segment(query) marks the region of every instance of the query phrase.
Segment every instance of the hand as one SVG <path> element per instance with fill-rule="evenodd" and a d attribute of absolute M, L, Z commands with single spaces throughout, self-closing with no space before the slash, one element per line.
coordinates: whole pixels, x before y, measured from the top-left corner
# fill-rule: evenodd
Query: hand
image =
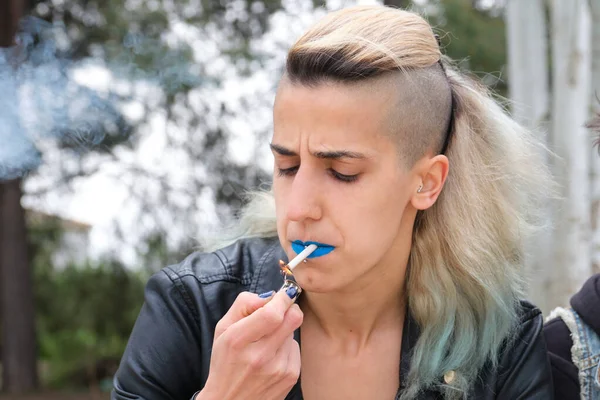
<path fill-rule="evenodd" d="M 255 294 L 244 292 L 239 295 L 228 312 L 217 324 L 210 366 L 210 372 L 205 387 L 196 399 L 238 400 L 243 399 L 280 400 L 284 398 L 297 381 L 300 373 L 300 352 L 298 344 L 293 338 L 293 332 L 302 325 L 303 315 L 299 307 L 294 302 L 298 294 L 298 287 L 285 285 L 280 291 L 268 298 L 262 298 Z"/>

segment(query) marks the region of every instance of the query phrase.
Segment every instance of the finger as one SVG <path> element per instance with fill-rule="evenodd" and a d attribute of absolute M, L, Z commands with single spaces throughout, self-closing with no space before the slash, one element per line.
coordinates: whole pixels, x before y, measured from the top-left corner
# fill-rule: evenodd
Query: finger
<path fill-rule="evenodd" d="M 284 345 L 276 350 L 273 357 L 265 357 L 265 360 L 267 360 L 265 373 L 272 377 L 271 378 L 272 382 L 275 383 L 282 379 L 283 375 L 287 368 L 288 358 L 289 360 L 288 351 L 288 346 Z"/>
<path fill-rule="evenodd" d="M 283 346 L 289 339 L 291 334 L 293 336 L 294 331 L 300 327 L 303 321 L 303 314 L 298 305 L 294 303 L 286 313 L 284 321 L 279 328 L 269 335 L 264 338 L 266 345 L 272 349 L 277 349 Z"/>
<path fill-rule="evenodd" d="M 289 346 L 288 359 L 287 368 L 288 368 L 286 376 L 290 379 L 289 385 L 292 386 L 297 382 L 300 376 L 301 370 L 301 355 L 299 345 L 294 339 L 291 339 Z"/>
<path fill-rule="evenodd" d="M 270 301 L 247 317 L 240 320 L 231 325 L 228 330 L 227 335 L 232 335 L 229 339 L 234 347 L 242 347 L 248 344 L 259 340 L 264 337 L 276 331 L 284 321 L 286 312 L 293 305 L 298 291 L 289 290 L 289 287 L 284 286 L 280 291 L 276 293 Z"/>
<path fill-rule="evenodd" d="M 272 292 L 267 292 L 260 295 L 248 292 L 243 292 L 239 294 L 230 308 L 220 321 L 217 324 L 215 328 L 215 338 L 217 338 L 227 329 L 233 324 L 250 315 L 262 307 L 273 299 L 275 292 L 271 291 Z"/>
<path fill-rule="evenodd" d="M 267 363 L 267 368 L 264 372 L 270 377 L 271 383 L 276 384 L 284 381 L 289 384 L 293 374 L 293 366 L 289 363 L 294 362 L 292 353 L 297 350 L 298 345 L 293 338 L 293 335 L 289 335 L 286 340 L 276 352 L 275 357 Z"/>

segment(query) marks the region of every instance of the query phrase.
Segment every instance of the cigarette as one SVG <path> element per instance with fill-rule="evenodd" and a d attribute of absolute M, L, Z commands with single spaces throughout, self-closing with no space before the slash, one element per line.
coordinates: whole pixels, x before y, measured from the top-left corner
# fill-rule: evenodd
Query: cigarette
<path fill-rule="evenodd" d="M 318 246 L 314 244 L 310 244 L 300 253 L 290 261 L 287 265 L 287 266 L 291 272 L 299 263 L 300 263 L 305 259 L 313 252 L 318 248 Z"/>

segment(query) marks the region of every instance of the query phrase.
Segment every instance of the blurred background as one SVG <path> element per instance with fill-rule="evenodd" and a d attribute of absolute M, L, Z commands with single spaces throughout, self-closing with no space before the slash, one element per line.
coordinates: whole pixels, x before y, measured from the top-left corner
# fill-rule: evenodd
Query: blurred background
<path fill-rule="evenodd" d="M 2 399 L 108 399 L 111 381 L 143 299 L 143 289 L 148 276 L 198 248 L 198 238 L 209 236 L 233 218 L 243 202 L 244 190 L 269 184 L 272 160 L 268 147 L 274 91 L 283 67 L 287 49 L 310 24 L 328 11 L 356 4 L 372 4 L 378 1 L 324 0 L 0 0 L 0 352 Z M 442 39 L 443 51 L 491 88 L 518 121 L 536 130 L 557 157 L 547 158 L 561 186 L 558 201 L 548 201 L 548 227 L 537 237 L 529 239 L 526 268 L 531 278 L 530 298 L 546 312 L 565 303 L 587 277 L 600 270 L 600 157 L 585 124 L 599 104 L 600 82 L 600 0 L 389 0 L 385 4 L 416 10 L 428 18 Z"/>

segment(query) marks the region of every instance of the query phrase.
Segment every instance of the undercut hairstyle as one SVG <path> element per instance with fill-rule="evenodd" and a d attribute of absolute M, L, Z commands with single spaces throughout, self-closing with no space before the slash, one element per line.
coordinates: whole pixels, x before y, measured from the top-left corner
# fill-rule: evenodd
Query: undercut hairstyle
<path fill-rule="evenodd" d="M 484 364 L 497 365 L 499 355 L 510 340 L 516 326 L 519 305 L 525 289 L 523 275 L 524 241 L 544 220 L 543 207 L 554 185 L 543 158 L 545 149 L 541 141 L 530 131 L 513 120 L 484 85 L 460 71 L 442 55 L 437 38 L 429 24 L 418 14 L 389 7 L 375 5 L 353 7 L 330 13 L 305 33 L 289 50 L 284 79 L 295 85 L 315 87 L 321 84 L 360 85 L 383 82 L 398 94 L 389 119 L 390 134 L 400 145 L 399 152 L 408 167 L 425 155 L 443 153 L 448 157 L 450 168 L 448 178 L 436 203 L 427 210 L 419 212 L 415 222 L 406 286 L 407 301 L 410 312 L 419 325 L 420 335 L 415 347 L 403 400 L 414 399 L 425 389 L 436 387 L 442 391 L 445 399 L 463 399 L 468 393 Z M 274 199 L 271 190 L 253 192 L 234 229 L 219 242 L 214 242 L 206 250 L 228 244 L 242 237 L 277 237 Z M 455 378 L 448 384 L 443 383 L 443 375 L 455 370 Z"/>
<path fill-rule="evenodd" d="M 451 87 L 442 64 L 438 41 L 427 22 L 417 20 L 398 26 L 397 21 L 391 18 L 381 18 L 393 10 L 383 7 L 362 7 L 360 12 L 352 8 L 328 15 L 300 38 L 288 52 L 284 81 L 311 87 L 324 83 L 336 83 L 361 86 L 369 85 L 376 90 L 386 90 L 393 86 L 396 96 L 396 103 L 389 118 L 389 131 L 396 141 L 409 168 L 428 151 L 442 153 L 446 150 L 453 104 Z M 408 40 L 396 40 L 403 36 Z"/>

